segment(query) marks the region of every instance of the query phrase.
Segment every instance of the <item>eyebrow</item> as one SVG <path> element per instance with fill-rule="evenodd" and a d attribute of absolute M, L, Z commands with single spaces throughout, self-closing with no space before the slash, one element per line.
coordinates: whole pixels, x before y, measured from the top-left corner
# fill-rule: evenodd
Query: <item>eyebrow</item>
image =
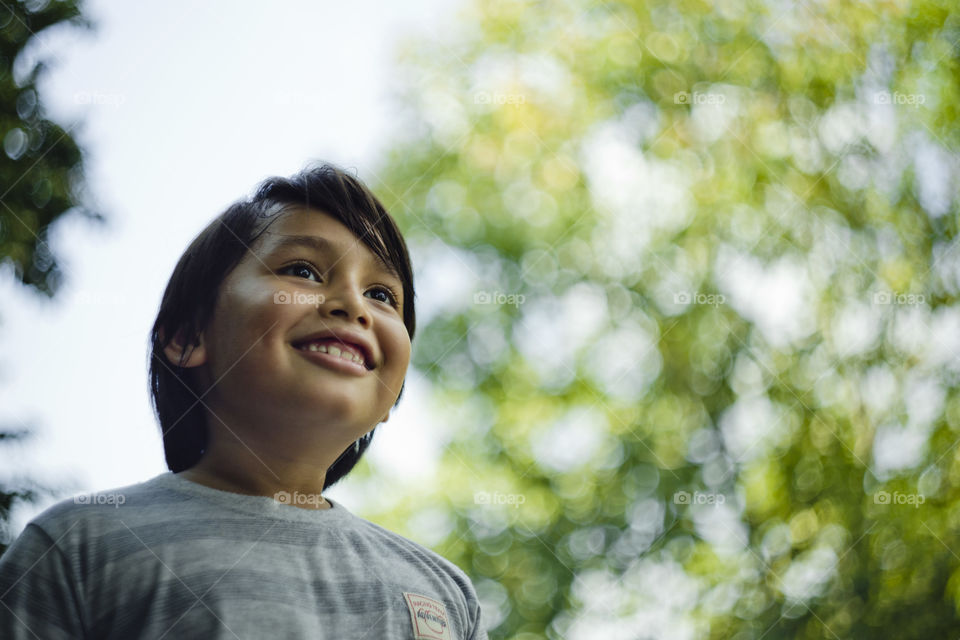
<path fill-rule="evenodd" d="M 321 253 L 335 249 L 335 245 L 328 239 L 320 236 L 304 235 L 284 235 L 270 234 L 275 235 L 279 238 L 273 251 L 278 251 L 291 248 L 303 248 L 316 253 Z M 402 282 L 398 270 L 371 251 L 378 266 L 389 274 L 395 277 Z M 370 249 L 365 244 L 365 248 Z"/>

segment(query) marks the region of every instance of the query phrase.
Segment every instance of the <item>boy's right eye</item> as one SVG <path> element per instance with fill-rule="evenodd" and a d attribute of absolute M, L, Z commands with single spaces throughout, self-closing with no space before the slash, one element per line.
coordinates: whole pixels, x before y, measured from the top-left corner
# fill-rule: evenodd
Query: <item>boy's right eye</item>
<path fill-rule="evenodd" d="M 314 266 L 305 262 L 298 262 L 285 266 L 278 272 L 283 275 L 292 275 L 300 278 L 311 279 L 315 281 L 319 281 L 318 272 Z"/>

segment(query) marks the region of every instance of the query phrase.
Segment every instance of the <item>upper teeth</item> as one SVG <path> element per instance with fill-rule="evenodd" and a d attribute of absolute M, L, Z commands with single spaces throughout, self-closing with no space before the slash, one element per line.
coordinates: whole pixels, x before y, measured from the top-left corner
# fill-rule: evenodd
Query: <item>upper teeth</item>
<path fill-rule="evenodd" d="M 310 343 L 303 348 L 309 351 L 318 352 L 323 352 L 350 361 L 361 364 L 365 364 L 364 358 L 352 351 L 346 349 L 342 349 L 334 345 L 330 345 L 314 343 Z"/>

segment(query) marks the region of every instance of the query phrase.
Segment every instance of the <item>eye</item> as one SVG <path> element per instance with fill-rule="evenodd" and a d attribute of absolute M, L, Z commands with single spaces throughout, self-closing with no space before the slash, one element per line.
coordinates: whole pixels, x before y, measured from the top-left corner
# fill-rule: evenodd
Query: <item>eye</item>
<path fill-rule="evenodd" d="M 381 301 L 394 307 L 398 307 L 398 298 L 394 292 L 388 287 L 380 285 L 368 291 L 367 294 L 382 294 L 386 297 Z"/>
<path fill-rule="evenodd" d="M 278 273 L 284 275 L 288 274 L 298 278 L 311 279 L 315 281 L 319 281 L 318 270 L 311 263 L 300 261 L 281 268 Z"/>

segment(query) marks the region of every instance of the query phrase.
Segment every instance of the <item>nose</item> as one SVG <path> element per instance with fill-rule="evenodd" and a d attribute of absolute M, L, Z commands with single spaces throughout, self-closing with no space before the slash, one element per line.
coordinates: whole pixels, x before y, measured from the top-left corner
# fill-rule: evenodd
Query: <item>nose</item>
<path fill-rule="evenodd" d="M 318 312 L 322 315 L 336 317 L 350 321 L 355 321 L 364 326 L 369 325 L 370 319 L 364 304 L 362 294 L 355 287 L 343 285 L 335 288 L 328 288 L 322 302 L 317 305 Z"/>

